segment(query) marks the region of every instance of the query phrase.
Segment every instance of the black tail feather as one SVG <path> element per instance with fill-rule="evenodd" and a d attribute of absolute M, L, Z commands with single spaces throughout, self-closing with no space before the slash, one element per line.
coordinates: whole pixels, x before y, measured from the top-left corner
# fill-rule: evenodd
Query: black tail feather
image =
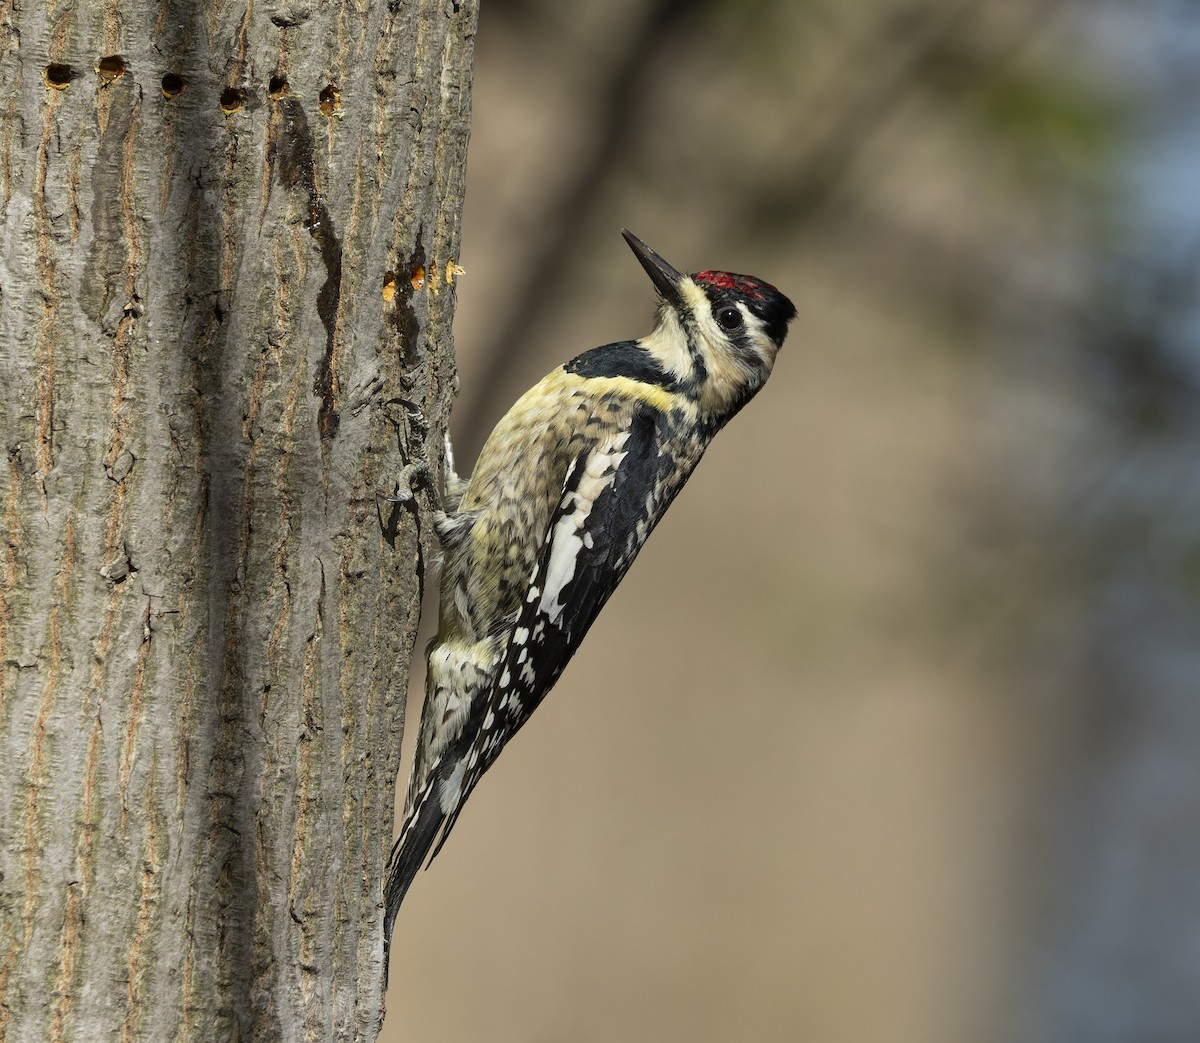
<path fill-rule="evenodd" d="M 445 819 L 437 793 L 442 788 L 437 774 L 431 774 L 417 799 L 393 848 L 389 862 L 388 876 L 384 891 L 385 899 L 384 939 L 385 959 L 390 947 L 390 939 L 398 909 L 417 873 L 425 862 Z"/>

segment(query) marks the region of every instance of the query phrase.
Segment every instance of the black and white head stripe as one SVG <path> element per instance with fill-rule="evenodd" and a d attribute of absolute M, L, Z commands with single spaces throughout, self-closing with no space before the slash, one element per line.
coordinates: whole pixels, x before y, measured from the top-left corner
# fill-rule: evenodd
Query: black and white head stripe
<path fill-rule="evenodd" d="M 735 307 L 740 303 L 762 321 L 764 330 L 776 344 L 781 345 L 786 335 L 788 323 L 796 316 L 796 309 L 792 302 L 772 285 L 754 277 L 734 273 L 706 270 L 691 275 L 692 280 L 703 289 L 712 304 L 713 315 L 718 317 L 722 307 Z"/>

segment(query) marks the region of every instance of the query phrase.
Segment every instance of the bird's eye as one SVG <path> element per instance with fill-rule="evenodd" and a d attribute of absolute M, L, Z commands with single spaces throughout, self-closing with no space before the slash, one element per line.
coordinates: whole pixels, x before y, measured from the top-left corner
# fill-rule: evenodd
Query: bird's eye
<path fill-rule="evenodd" d="M 740 328 L 743 324 L 743 316 L 738 308 L 731 306 L 726 306 L 718 310 L 716 314 L 716 320 L 721 327 L 728 331 L 732 331 Z"/>

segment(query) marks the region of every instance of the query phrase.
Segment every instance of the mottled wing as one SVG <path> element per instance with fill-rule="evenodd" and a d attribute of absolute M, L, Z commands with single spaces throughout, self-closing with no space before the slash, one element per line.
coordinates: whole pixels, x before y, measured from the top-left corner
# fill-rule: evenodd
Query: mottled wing
<path fill-rule="evenodd" d="M 616 588 L 649 535 L 699 460 L 703 445 L 673 440 L 664 414 L 647 409 L 635 413 L 628 426 L 581 454 L 570 464 L 559 505 L 552 516 L 528 592 L 487 699 L 482 721 L 466 759 L 459 797 L 446 822 L 440 842 L 446 838 L 470 792 L 509 738 L 521 727 L 551 689 L 602 608 Z"/>
<path fill-rule="evenodd" d="M 468 655 L 455 655 L 449 648 L 439 648 L 435 638 L 427 648 L 426 693 L 421 715 L 417 742 L 404 805 L 406 813 L 410 810 L 430 770 L 447 744 L 458 737 L 465 723 L 473 697 L 478 697 L 487 681 L 487 675 L 481 666 Z M 434 524 L 445 559 L 444 572 L 448 569 L 455 575 L 462 570 L 454 563 L 463 553 L 480 514 L 477 510 L 450 514 L 434 513 Z"/>

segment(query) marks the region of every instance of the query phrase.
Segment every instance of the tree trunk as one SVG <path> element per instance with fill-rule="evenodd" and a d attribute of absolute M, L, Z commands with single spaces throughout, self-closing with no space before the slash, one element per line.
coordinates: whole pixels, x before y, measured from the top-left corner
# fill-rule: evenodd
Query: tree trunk
<path fill-rule="evenodd" d="M 450 341 L 477 7 L 473 0 L 395 0 L 365 4 L 171 2 L 14 4 L 0 0 L 0 342 L 3 346 L 4 459 L 0 465 L 0 1040 L 375 1039 L 382 1016 L 381 876 L 390 844 L 406 681 L 423 582 L 421 513 L 385 499 L 405 463 L 426 454 L 435 465 L 455 380 Z"/>

